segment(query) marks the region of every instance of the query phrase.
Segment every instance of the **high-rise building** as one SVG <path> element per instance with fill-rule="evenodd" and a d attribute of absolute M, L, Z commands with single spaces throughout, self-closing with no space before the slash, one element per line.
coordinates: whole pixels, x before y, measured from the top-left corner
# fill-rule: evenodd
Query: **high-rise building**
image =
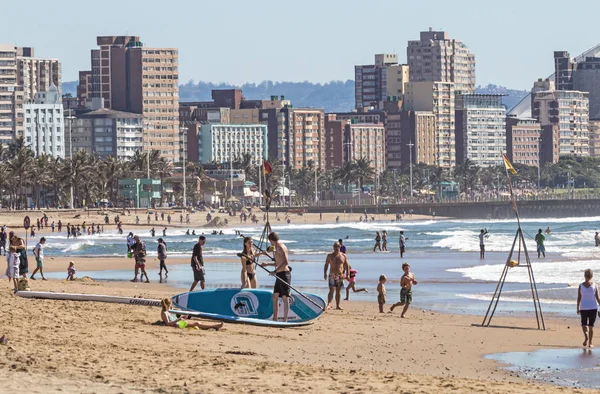
<path fill-rule="evenodd" d="M 56 86 L 51 85 L 47 91 L 37 91 L 33 100 L 25 103 L 25 123 L 24 142 L 34 153 L 37 156 L 44 154 L 50 155 L 55 158 L 65 158 L 65 143 L 64 114 L 62 100 L 61 96 Z"/>
<path fill-rule="evenodd" d="M 86 151 L 91 154 L 96 152 L 100 157 L 112 156 L 120 160 L 131 158 L 135 153 L 142 150 L 143 128 L 143 115 L 101 108 L 96 110 L 80 114 L 72 124 L 67 126 L 66 154 L 68 155 L 71 149 L 70 145 L 72 142 L 72 150 L 73 154 L 81 150 Z M 70 129 L 72 136 L 68 135 Z"/>
<path fill-rule="evenodd" d="M 589 136 L 590 156 L 600 157 L 600 119 L 589 119 Z"/>
<path fill-rule="evenodd" d="M 7 44 L 0 44 L 0 144 L 10 143 L 16 137 L 23 136 L 23 103 L 23 91 L 18 89 L 17 78 L 17 50 L 13 45 Z"/>
<path fill-rule="evenodd" d="M 389 97 L 400 98 L 404 95 L 405 85 L 409 80 L 409 66 L 398 63 L 398 54 L 375 54 L 375 64 L 371 65 L 359 65 L 355 66 L 355 108 L 361 111 L 366 108 L 372 107 L 377 110 L 382 110 L 384 101 Z"/>
<path fill-rule="evenodd" d="M 436 138 L 437 134 L 436 125 L 436 115 L 430 111 L 403 111 L 400 113 L 401 121 L 401 137 L 399 146 L 401 150 L 401 167 L 406 167 L 410 165 L 410 161 L 412 156 L 412 163 L 416 164 L 420 163 L 428 165 L 437 165 L 437 157 Z"/>
<path fill-rule="evenodd" d="M 600 57 L 587 57 L 579 62 L 571 58 L 568 52 L 564 51 L 559 51 L 554 53 L 555 65 L 555 74 L 556 90 L 568 90 L 585 92 L 589 92 L 589 112 L 590 118 L 600 118 Z"/>
<path fill-rule="evenodd" d="M 350 157 L 349 150 L 349 144 L 345 144 L 344 137 L 345 129 L 346 125 L 351 124 L 351 120 L 347 120 L 337 119 L 336 114 L 326 114 L 325 117 L 324 129 L 325 135 L 324 139 L 325 169 L 330 170 L 336 168 L 342 167 L 347 158 Z"/>
<path fill-rule="evenodd" d="M 345 161 L 350 161 L 365 160 L 369 162 L 370 167 L 374 169 L 376 174 L 378 175 L 385 170 L 385 128 L 383 123 L 373 124 L 364 124 L 350 123 L 345 125 L 344 136 L 344 145 L 348 147 L 344 151 L 347 156 Z"/>
<path fill-rule="evenodd" d="M 471 94 L 475 92 L 475 57 L 461 41 L 449 38 L 447 32 L 441 31 L 434 31 L 430 28 L 427 32 L 420 32 L 420 39 L 409 41 L 407 48 L 407 58 L 410 71 L 410 82 L 428 81 L 433 82 L 449 82 L 454 83 L 457 94 Z"/>
<path fill-rule="evenodd" d="M 323 109 L 300 108 L 283 107 L 279 112 L 278 117 L 278 158 L 281 164 L 293 169 L 300 169 L 312 162 L 319 168 L 325 168 L 324 135 L 324 121 L 325 115 Z"/>
<path fill-rule="evenodd" d="M 470 94 L 468 95 L 457 95 L 456 100 L 456 159 L 458 164 L 463 164 L 467 159 L 481 167 L 487 167 L 499 165 L 503 163 L 501 154 L 506 150 L 506 108 L 502 103 L 502 95 L 492 94 Z"/>
<path fill-rule="evenodd" d="M 157 150 L 169 161 L 181 161 L 180 153 L 179 106 L 178 73 L 178 50 L 173 48 L 145 48 L 137 36 L 99 36 L 97 40 L 98 49 L 91 50 L 92 67 L 91 74 L 92 98 L 101 98 L 105 108 L 125 112 L 131 112 L 143 115 L 144 130 L 143 151 Z M 85 102 L 85 97 L 81 96 L 78 101 Z"/>
<path fill-rule="evenodd" d="M 79 108 L 91 108 L 92 99 L 93 95 L 93 76 L 91 71 L 79 71 L 79 79 L 77 89 L 77 100 Z"/>
<path fill-rule="evenodd" d="M 406 91 L 404 101 L 404 109 L 408 111 L 418 111 L 431 112 L 435 115 L 436 133 L 435 139 L 436 155 L 436 164 L 441 167 L 446 168 L 452 168 L 455 164 L 456 158 L 455 135 L 455 96 L 454 83 L 446 82 L 411 82 L 406 85 Z"/>
<path fill-rule="evenodd" d="M 532 91 L 532 116 L 542 125 L 542 163 L 556 163 L 561 156 L 589 156 L 589 132 L 588 128 L 589 114 L 588 92 L 557 90 Z"/>
<path fill-rule="evenodd" d="M 267 159 L 268 148 L 267 131 L 267 126 L 259 124 L 249 125 L 251 124 L 242 125 L 230 124 L 226 125 L 214 124 L 204 124 L 200 127 L 198 150 L 199 148 L 199 161 L 202 163 L 229 163 L 247 154 L 251 155 L 252 159 L 252 164 L 256 166 L 262 165 L 263 160 Z"/>
<path fill-rule="evenodd" d="M 508 157 L 512 163 L 523 164 L 531 166 L 538 166 L 540 162 L 540 150 L 542 138 L 542 131 L 540 123 L 536 119 L 528 118 L 519 118 L 510 116 L 506 118 L 506 142 L 507 146 L 506 151 Z"/>
<path fill-rule="evenodd" d="M 31 101 L 35 99 L 37 92 L 45 92 L 49 90 L 52 85 L 57 89 L 60 96 L 62 84 L 61 65 L 57 59 L 47 59 L 34 57 L 34 49 L 28 47 L 22 48 L 17 46 L 17 84 L 23 87 L 24 97 L 24 101 Z"/>

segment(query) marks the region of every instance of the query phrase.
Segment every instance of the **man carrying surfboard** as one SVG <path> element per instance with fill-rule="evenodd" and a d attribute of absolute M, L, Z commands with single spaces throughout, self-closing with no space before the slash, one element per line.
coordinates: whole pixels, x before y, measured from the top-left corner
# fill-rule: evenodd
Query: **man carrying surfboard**
<path fill-rule="evenodd" d="M 205 236 L 200 236 L 198 240 L 197 244 L 194 245 L 192 258 L 191 263 L 194 275 L 194 281 L 189 291 L 192 292 L 198 283 L 203 291 L 205 287 L 205 280 L 204 273 L 205 275 L 203 256 L 202 257 L 203 245 L 205 244 L 206 240 Z"/>
<path fill-rule="evenodd" d="M 273 296 L 273 320 L 278 322 L 278 302 L 280 297 L 283 297 L 284 314 L 283 321 L 288 322 L 289 303 L 291 276 L 291 272 L 288 263 L 288 249 L 279 239 L 277 232 L 272 232 L 267 236 L 271 244 L 275 249 L 273 263 L 262 263 L 261 267 L 270 266 L 274 266 L 275 270 L 274 274 L 277 278 L 274 285 Z"/>

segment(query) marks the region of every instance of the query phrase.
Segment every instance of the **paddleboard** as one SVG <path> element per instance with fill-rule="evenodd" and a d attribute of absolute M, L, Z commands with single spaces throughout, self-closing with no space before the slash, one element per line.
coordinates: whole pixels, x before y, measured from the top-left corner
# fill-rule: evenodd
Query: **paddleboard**
<path fill-rule="evenodd" d="M 313 324 L 313 321 L 300 321 L 290 322 L 276 321 L 265 319 L 248 318 L 244 317 L 230 316 L 195 311 L 175 310 L 170 310 L 169 312 L 179 316 L 183 316 L 184 317 L 189 316 L 206 319 L 224 321 L 230 323 L 248 324 L 262 326 L 286 328 L 289 327 L 299 327 Z"/>
<path fill-rule="evenodd" d="M 154 306 L 161 306 L 161 301 L 159 300 L 148 299 L 129 297 L 115 296 L 92 294 L 60 293 L 30 291 L 18 291 L 15 295 L 25 298 L 49 299 L 58 300 L 88 301 L 99 302 L 115 303 L 135 305 Z"/>
<path fill-rule="evenodd" d="M 223 320 L 230 318 L 237 318 L 267 320 L 272 322 L 272 292 L 264 289 L 248 289 L 219 288 L 200 291 L 183 293 L 172 297 L 173 304 L 180 309 L 221 316 Z M 313 294 L 304 294 L 310 301 L 300 295 L 292 293 L 290 297 L 290 309 L 288 315 L 288 322 L 306 322 L 314 319 L 321 315 L 326 305 L 322 298 Z M 279 298 L 279 311 L 278 316 L 281 320 L 283 316 L 283 299 Z"/>

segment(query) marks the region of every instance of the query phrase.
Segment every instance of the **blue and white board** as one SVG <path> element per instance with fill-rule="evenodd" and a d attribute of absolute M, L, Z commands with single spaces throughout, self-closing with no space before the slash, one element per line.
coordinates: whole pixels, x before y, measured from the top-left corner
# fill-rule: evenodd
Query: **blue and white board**
<path fill-rule="evenodd" d="M 170 310 L 169 312 L 179 316 L 185 317 L 189 316 L 197 318 L 208 319 L 222 321 L 230 323 L 235 323 L 284 328 L 305 326 L 313 324 L 313 321 L 298 321 L 290 322 L 276 321 L 265 319 L 259 319 L 243 317 L 231 316 L 186 310 Z"/>
<path fill-rule="evenodd" d="M 218 288 L 201 291 L 184 293 L 174 296 L 172 300 L 175 306 L 184 310 L 193 311 L 209 315 L 204 317 L 220 320 L 244 322 L 241 319 L 249 319 L 248 324 L 259 324 L 253 320 L 263 321 L 269 325 L 273 325 L 272 314 L 272 291 L 260 289 L 244 289 Z M 288 323 L 295 323 L 308 322 L 318 317 L 323 311 L 326 305 L 322 298 L 313 294 L 304 294 L 316 304 L 297 294 L 293 294 L 289 297 L 290 303 L 290 309 L 288 315 Z M 283 300 L 280 297 L 278 318 L 283 319 Z"/>

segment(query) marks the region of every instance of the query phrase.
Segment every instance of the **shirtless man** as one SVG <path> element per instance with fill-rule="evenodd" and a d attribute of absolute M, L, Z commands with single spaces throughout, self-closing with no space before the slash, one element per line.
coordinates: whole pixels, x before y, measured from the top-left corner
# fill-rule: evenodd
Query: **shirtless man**
<path fill-rule="evenodd" d="M 329 290 L 327 308 L 328 310 L 333 299 L 333 294 L 335 290 L 336 304 L 336 310 L 342 310 L 340 303 L 341 295 L 340 293 L 343 286 L 343 279 L 349 276 L 349 272 L 348 263 L 346 255 L 340 252 L 341 243 L 337 242 L 333 244 L 333 253 L 328 254 L 326 260 L 324 267 L 324 279 L 329 281 Z M 328 269 L 330 266 L 329 275 L 328 274 Z"/>
<path fill-rule="evenodd" d="M 390 313 L 398 306 L 404 306 L 401 316 L 403 319 L 405 316 L 405 314 L 409 307 L 412 302 L 412 286 L 417 284 L 414 274 L 410 270 L 410 265 L 406 262 L 402 264 L 402 268 L 404 272 L 404 274 L 401 279 L 400 302 L 393 304 L 390 309 Z"/>
<path fill-rule="evenodd" d="M 288 322 L 290 287 L 292 277 L 290 269 L 288 265 L 288 249 L 279 239 L 277 232 L 272 232 L 267 236 L 272 246 L 275 250 L 273 263 L 262 263 L 261 267 L 274 266 L 276 270 L 270 275 L 275 275 L 277 279 L 276 280 L 274 286 L 272 303 L 273 305 L 273 320 L 278 322 L 279 298 L 283 297 L 284 314 L 283 321 Z"/>

